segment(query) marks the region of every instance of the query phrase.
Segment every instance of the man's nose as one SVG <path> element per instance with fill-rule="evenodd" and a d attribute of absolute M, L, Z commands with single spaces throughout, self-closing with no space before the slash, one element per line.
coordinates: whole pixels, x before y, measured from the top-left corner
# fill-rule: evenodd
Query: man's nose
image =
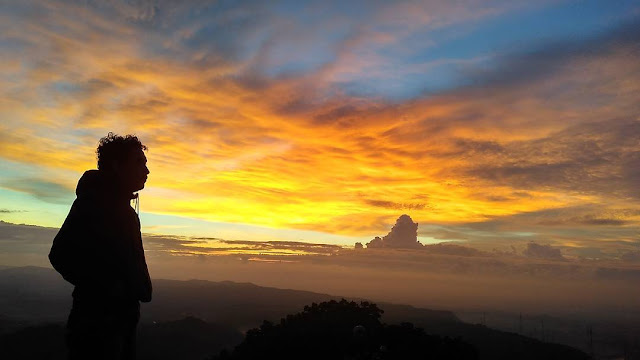
<path fill-rule="evenodd" d="M 146 174 L 149 174 L 150 172 L 147 166 L 145 164 L 145 170 Z"/>

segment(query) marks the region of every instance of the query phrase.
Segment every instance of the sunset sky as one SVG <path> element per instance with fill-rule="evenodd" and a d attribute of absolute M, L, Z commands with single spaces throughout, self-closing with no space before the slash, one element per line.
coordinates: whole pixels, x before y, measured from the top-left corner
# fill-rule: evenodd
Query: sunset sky
<path fill-rule="evenodd" d="M 96 167 L 95 149 L 99 139 L 108 133 L 135 134 L 148 146 L 149 181 L 139 197 L 143 233 L 251 241 L 295 241 L 348 246 L 386 234 L 399 216 L 407 213 L 419 226 L 419 241 L 426 244 L 451 241 L 481 249 L 521 249 L 530 242 L 551 245 L 572 256 L 614 259 L 640 251 L 640 8 L 637 1 L 97 1 L 2 1 L 0 16 L 0 221 L 59 228 L 74 200 L 76 183 L 84 171 Z"/>

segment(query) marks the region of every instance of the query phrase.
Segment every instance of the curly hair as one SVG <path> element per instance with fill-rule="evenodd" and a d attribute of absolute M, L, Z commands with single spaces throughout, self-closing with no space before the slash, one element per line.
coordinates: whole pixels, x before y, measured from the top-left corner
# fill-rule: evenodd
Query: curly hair
<path fill-rule="evenodd" d="M 98 169 L 104 168 L 106 164 L 114 160 L 120 162 L 126 159 L 132 150 L 147 150 L 147 147 L 141 143 L 137 136 L 131 135 L 120 136 L 109 131 L 108 135 L 100 139 L 96 152 L 97 156 L 97 163 Z"/>

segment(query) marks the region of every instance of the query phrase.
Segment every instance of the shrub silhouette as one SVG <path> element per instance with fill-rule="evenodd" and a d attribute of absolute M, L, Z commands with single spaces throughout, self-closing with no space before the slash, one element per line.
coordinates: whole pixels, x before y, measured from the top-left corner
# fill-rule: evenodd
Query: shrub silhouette
<path fill-rule="evenodd" d="M 303 311 L 281 319 L 279 325 L 265 320 L 259 328 L 249 330 L 243 342 L 236 347 L 231 353 L 223 351 L 212 360 L 231 359 L 427 359 L 477 359 L 475 348 L 459 340 L 428 335 L 421 329 L 413 327 L 409 322 L 399 325 L 385 325 L 379 321 L 383 311 L 374 304 L 367 302 L 357 303 L 343 299 L 339 302 L 334 300 L 304 307 Z"/>

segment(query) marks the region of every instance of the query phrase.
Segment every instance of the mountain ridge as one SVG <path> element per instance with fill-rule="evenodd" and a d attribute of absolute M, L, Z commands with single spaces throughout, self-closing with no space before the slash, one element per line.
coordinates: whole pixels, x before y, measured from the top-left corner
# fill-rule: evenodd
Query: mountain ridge
<path fill-rule="evenodd" d="M 173 322 L 190 317 L 199 318 L 206 322 L 231 327 L 243 332 L 256 327 L 265 320 L 276 322 L 290 314 L 300 312 L 306 305 L 345 298 L 331 295 L 299 290 L 266 287 L 250 283 L 236 283 L 232 281 L 213 282 L 206 280 L 178 280 L 156 279 L 154 283 L 154 300 L 142 306 L 141 328 L 152 323 Z M 583 352 L 565 345 L 547 343 L 521 335 L 492 329 L 483 325 L 463 323 L 452 311 L 427 309 L 381 302 L 376 304 L 384 311 L 382 321 L 389 324 L 413 323 L 430 334 L 461 339 L 478 348 L 479 359 L 503 359 L 520 358 L 524 359 L 547 358 L 548 354 L 564 354 L 562 358 L 572 354 L 569 358 L 587 358 Z M 71 303 L 71 285 L 67 283 L 52 269 L 30 266 L 0 270 L 0 308 L 3 312 L 0 316 L 8 325 L 0 324 L 6 334 L 21 327 L 46 322 L 65 322 Z M 348 298 L 359 301 L 367 299 Z"/>

